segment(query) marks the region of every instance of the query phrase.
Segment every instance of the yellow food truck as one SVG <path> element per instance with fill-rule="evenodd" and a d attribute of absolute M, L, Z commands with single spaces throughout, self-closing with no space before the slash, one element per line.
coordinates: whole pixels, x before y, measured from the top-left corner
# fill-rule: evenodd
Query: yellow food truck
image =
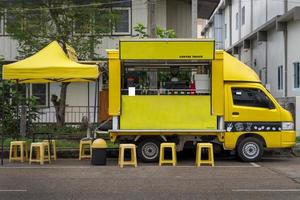
<path fill-rule="evenodd" d="M 215 51 L 215 45 L 213 40 L 195 39 L 135 39 L 131 40 L 121 40 L 119 44 L 119 50 L 107 50 L 108 55 L 109 83 L 109 114 L 112 118 L 112 129 L 108 131 L 113 142 L 117 141 L 121 143 L 132 142 L 137 144 L 139 158 L 145 162 L 158 161 L 160 142 L 176 142 L 178 152 L 186 147 L 195 145 L 199 142 L 210 142 L 214 144 L 214 148 L 221 147 L 226 150 L 236 150 L 238 156 L 241 160 L 249 162 L 259 161 L 265 148 L 292 148 L 295 143 L 295 133 L 292 115 L 279 104 L 263 85 L 255 72 L 237 59 L 224 51 Z"/>

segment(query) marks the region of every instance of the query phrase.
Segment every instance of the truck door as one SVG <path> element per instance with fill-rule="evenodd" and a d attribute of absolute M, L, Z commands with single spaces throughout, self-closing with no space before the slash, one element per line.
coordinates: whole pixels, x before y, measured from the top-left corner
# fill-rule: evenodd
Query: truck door
<path fill-rule="evenodd" d="M 281 129 L 280 120 L 280 112 L 278 106 L 272 101 L 269 93 L 262 87 L 254 86 L 250 86 L 243 84 L 239 84 L 235 85 L 227 85 L 226 89 L 227 101 L 227 116 L 225 120 L 228 122 L 232 122 L 233 131 L 278 131 Z"/>

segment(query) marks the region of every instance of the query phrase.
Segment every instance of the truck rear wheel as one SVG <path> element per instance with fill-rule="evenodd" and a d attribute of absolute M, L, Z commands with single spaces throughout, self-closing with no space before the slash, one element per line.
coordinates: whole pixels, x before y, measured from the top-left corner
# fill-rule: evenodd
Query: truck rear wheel
<path fill-rule="evenodd" d="M 160 145 L 160 141 L 153 139 L 146 139 L 144 140 L 138 144 L 138 157 L 144 162 L 157 162 L 159 158 Z"/>
<path fill-rule="evenodd" d="M 256 162 L 260 160 L 263 154 L 263 147 L 262 143 L 259 139 L 252 137 L 247 137 L 243 139 L 238 143 L 237 152 L 238 156 L 242 161 L 247 162 Z"/>

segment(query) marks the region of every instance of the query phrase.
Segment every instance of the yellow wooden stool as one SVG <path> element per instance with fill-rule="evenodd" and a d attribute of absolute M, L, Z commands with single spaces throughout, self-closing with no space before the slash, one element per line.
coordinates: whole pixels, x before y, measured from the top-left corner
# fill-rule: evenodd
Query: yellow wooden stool
<path fill-rule="evenodd" d="M 51 162 L 50 159 L 50 148 L 48 142 L 33 142 L 35 143 L 31 143 L 30 153 L 29 164 L 31 164 L 33 162 L 39 162 L 42 166 L 46 160 L 49 164 Z M 36 157 L 34 160 L 32 157 L 33 151 L 36 150 Z M 45 156 L 45 152 L 47 149 L 47 153 Z"/>
<path fill-rule="evenodd" d="M 174 143 L 161 143 L 160 147 L 160 151 L 159 166 L 161 166 L 163 164 L 173 164 L 171 165 L 176 166 L 177 161 L 176 154 L 176 144 Z M 166 148 L 171 148 L 172 152 L 172 158 L 167 160 L 164 157 L 164 153 L 166 152 L 164 152 Z"/>
<path fill-rule="evenodd" d="M 54 140 L 50 140 L 50 150 L 52 150 L 52 152 L 50 152 L 51 156 L 50 154 L 51 159 L 52 159 L 56 161 L 57 157 L 56 150 L 56 141 Z M 49 140 L 43 140 L 43 142 L 49 143 Z"/>
<path fill-rule="evenodd" d="M 23 162 L 27 160 L 28 158 L 28 149 L 26 141 L 12 141 L 10 144 L 10 151 L 9 158 L 9 162 L 14 161 L 19 161 Z M 18 155 L 18 151 L 19 153 L 20 151 L 20 155 Z M 25 151 L 25 155 L 24 153 Z M 18 150 L 19 148 L 19 151 Z"/>
<path fill-rule="evenodd" d="M 79 160 L 81 160 L 85 158 L 91 158 L 92 150 L 91 146 L 92 144 L 92 140 L 81 140 L 80 143 L 79 156 Z M 90 149 L 89 154 L 85 154 L 85 149 L 88 147 Z"/>
<path fill-rule="evenodd" d="M 212 166 L 214 166 L 214 160 L 213 145 L 210 143 L 199 143 L 197 144 L 196 155 L 196 166 L 198 166 L 198 167 L 202 164 L 208 164 Z M 208 160 L 202 160 L 201 157 L 202 149 L 207 149 L 208 151 Z"/>
<path fill-rule="evenodd" d="M 134 144 L 120 144 L 119 147 L 119 151 L 118 164 L 122 169 L 124 165 L 134 165 L 132 166 L 137 167 L 137 162 L 136 149 L 136 145 Z M 124 155 L 125 149 L 129 149 L 131 153 L 131 160 L 129 161 L 125 161 Z"/>

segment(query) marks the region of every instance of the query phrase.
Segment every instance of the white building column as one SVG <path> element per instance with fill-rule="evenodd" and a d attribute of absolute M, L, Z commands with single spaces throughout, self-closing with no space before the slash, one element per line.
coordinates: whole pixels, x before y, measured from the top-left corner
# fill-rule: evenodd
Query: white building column
<path fill-rule="evenodd" d="M 197 21 L 198 15 L 197 17 L 198 13 L 197 9 L 198 5 L 198 0 L 192 0 L 191 12 L 191 16 L 192 20 L 191 18 L 192 23 L 191 25 L 191 29 L 192 35 L 191 33 L 192 38 L 197 38 Z"/>

